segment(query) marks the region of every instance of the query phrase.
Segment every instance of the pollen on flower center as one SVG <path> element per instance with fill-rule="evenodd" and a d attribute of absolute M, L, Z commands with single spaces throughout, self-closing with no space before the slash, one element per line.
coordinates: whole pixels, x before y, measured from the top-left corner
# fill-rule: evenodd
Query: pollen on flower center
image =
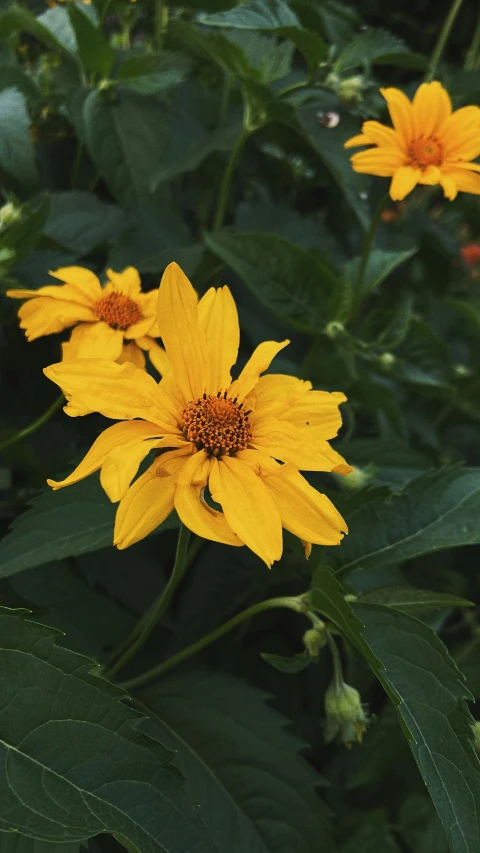
<path fill-rule="evenodd" d="M 101 297 L 94 305 L 94 309 L 99 319 L 105 322 L 115 329 L 124 331 L 131 325 L 139 321 L 142 317 L 141 311 L 136 303 L 128 297 L 120 293 L 113 292 Z"/>
<path fill-rule="evenodd" d="M 443 146 L 436 137 L 419 137 L 410 144 L 408 152 L 410 158 L 411 164 L 419 167 L 424 168 L 430 165 L 438 166 L 442 164 L 443 160 Z"/>
<path fill-rule="evenodd" d="M 243 410 L 243 404 L 238 404 L 235 399 L 227 398 L 226 393 L 215 396 L 205 394 L 200 398 L 188 404 L 183 413 L 183 429 L 185 437 L 196 445 L 198 450 L 204 449 L 211 456 L 219 457 L 226 454 L 231 456 L 239 451 L 248 447 L 252 437 L 251 429 L 248 418 L 250 412 Z"/>

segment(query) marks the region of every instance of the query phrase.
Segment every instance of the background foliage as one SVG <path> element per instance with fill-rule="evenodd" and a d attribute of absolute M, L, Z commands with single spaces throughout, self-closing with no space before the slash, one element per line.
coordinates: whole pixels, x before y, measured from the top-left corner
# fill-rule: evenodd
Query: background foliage
<path fill-rule="evenodd" d="M 311 665 L 302 647 L 305 617 L 282 609 L 262 613 L 128 699 L 123 691 L 98 675 L 91 658 L 103 665 L 165 584 L 174 560 L 177 521 L 170 518 L 155 535 L 121 553 L 110 547 L 114 511 L 94 477 L 57 494 L 44 487 L 45 478 L 69 471 L 104 425 L 100 416 L 69 420 L 61 412 L 35 433 L 10 441 L 51 406 L 56 394 L 40 369 L 60 358 L 58 335 L 27 344 L 18 327 L 15 304 L 0 296 L 0 664 L 0 850 L 4 853 L 93 853 L 123 849 L 146 853 L 479 853 L 480 769 L 472 732 L 473 699 L 480 696 L 480 628 L 468 601 L 477 601 L 480 492 L 480 269 L 461 248 L 480 240 L 480 202 L 471 195 L 446 203 L 435 188 L 419 188 L 400 205 L 387 205 L 359 288 L 361 251 L 386 181 L 353 173 L 343 143 L 366 117 L 385 117 L 379 85 L 397 85 L 411 95 L 421 80 L 449 3 L 425 0 L 408 8 L 399 0 L 385 4 L 370 0 L 349 6 L 330 0 L 194 0 L 166 3 L 156 0 L 10 4 L 0 3 L 0 256 L 1 292 L 14 284 L 36 288 L 49 282 L 48 270 L 75 263 L 97 271 L 137 266 L 146 289 L 156 286 L 166 264 L 175 259 L 192 278 L 198 291 L 228 282 L 240 309 L 243 363 L 260 340 L 290 338 L 293 344 L 276 359 L 275 370 L 308 378 L 319 388 L 345 391 L 344 426 L 336 446 L 357 469 L 348 479 L 315 475 L 311 482 L 331 495 L 348 520 L 351 533 L 339 549 L 315 549 L 308 564 L 298 543 L 287 537 L 284 557 L 270 572 L 248 551 L 197 541 L 193 560 L 166 616 L 122 677 L 130 678 L 179 652 L 243 609 L 272 596 L 310 593 L 311 605 L 340 638 L 346 679 L 359 690 L 373 717 L 362 745 L 325 744 L 323 702 L 333 671 L 326 648 Z M 474 4 L 463 5 L 437 74 L 458 106 L 478 103 L 480 92 L 480 37 Z"/>

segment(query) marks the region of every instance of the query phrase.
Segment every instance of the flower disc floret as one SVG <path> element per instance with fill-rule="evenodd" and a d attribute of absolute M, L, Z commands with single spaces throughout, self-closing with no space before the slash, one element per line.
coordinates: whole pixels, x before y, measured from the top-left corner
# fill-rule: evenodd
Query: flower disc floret
<path fill-rule="evenodd" d="M 441 166 L 444 156 L 443 147 L 439 140 L 435 137 L 420 137 L 411 141 L 409 148 L 410 164 L 417 167 L 424 168 L 430 165 L 437 166 Z"/>
<path fill-rule="evenodd" d="M 137 303 L 128 297 L 120 293 L 112 292 L 99 299 L 94 305 L 94 309 L 99 319 L 105 322 L 114 329 L 124 331 L 130 326 L 142 319 L 142 315 Z"/>
<path fill-rule="evenodd" d="M 205 450 L 208 456 L 220 457 L 226 454 L 232 457 L 241 450 L 247 449 L 252 439 L 252 433 L 248 418 L 250 412 L 244 410 L 243 403 L 237 403 L 236 399 L 227 398 L 226 392 L 218 392 L 217 396 L 204 394 L 198 399 L 188 404 L 183 413 L 184 433 L 185 438 L 196 446 L 197 450 Z"/>

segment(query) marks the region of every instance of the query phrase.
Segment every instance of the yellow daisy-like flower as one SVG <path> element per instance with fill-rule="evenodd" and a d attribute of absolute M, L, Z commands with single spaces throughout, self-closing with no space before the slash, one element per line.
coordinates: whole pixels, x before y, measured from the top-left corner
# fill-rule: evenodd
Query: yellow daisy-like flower
<path fill-rule="evenodd" d="M 263 375 L 276 355 L 289 341 L 260 343 L 237 378 L 232 381 L 230 370 L 238 358 L 239 326 L 236 306 L 228 287 L 209 289 L 200 301 L 182 270 L 173 262 L 165 271 L 158 294 L 158 324 L 172 370 L 157 384 L 151 376 L 129 364 L 95 360 L 56 364 L 45 369 L 45 374 L 62 388 L 70 401 L 64 411 L 73 416 L 95 411 L 121 422 L 109 427 L 100 435 L 76 470 L 62 482 L 48 481 L 56 489 L 69 485 L 100 469 L 100 481 L 111 501 L 120 501 L 116 516 L 113 544 L 124 549 L 154 530 L 175 508 L 182 522 L 195 534 L 210 540 L 236 546 L 246 545 L 269 566 L 282 555 L 282 526 L 307 544 L 338 545 L 347 529 L 345 522 L 328 498 L 315 490 L 300 474 L 300 470 L 348 473 L 352 470 L 328 442 L 342 425 L 338 406 L 347 398 L 341 393 L 312 390 L 311 383 L 286 375 Z M 139 466 L 150 450 L 163 450 L 147 470 L 131 484 Z"/>
<path fill-rule="evenodd" d="M 362 127 L 362 134 L 353 137 L 344 144 L 346 148 L 368 145 L 377 146 L 356 154 L 350 159 L 354 170 L 358 172 L 392 178 L 389 191 L 392 199 L 398 201 L 404 199 L 417 184 L 440 185 L 448 199 L 453 200 L 460 190 L 480 195 L 480 164 L 471 162 L 480 155 L 480 108 L 476 106 L 467 106 L 452 112 L 452 107 L 449 95 L 438 81 L 420 85 L 411 103 L 401 90 L 394 88 L 379 89 L 387 102 L 393 128 L 388 127 L 376 121 L 366 121 Z"/>
<path fill-rule="evenodd" d="M 69 342 L 62 344 L 64 362 L 82 358 L 100 358 L 121 362 L 131 362 L 140 368 L 145 369 L 145 358 L 142 351 L 147 351 L 154 366 L 162 373 L 169 369 L 165 352 L 154 339 L 160 336 L 156 320 L 157 289 L 144 294 L 141 290 L 141 282 L 137 269 L 128 266 L 122 273 L 107 270 L 108 281 L 103 289 L 97 276 L 89 270 L 81 267 L 72 266 L 58 269 L 49 274 L 65 283 L 61 285 L 47 285 L 36 290 L 20 289 L 7 291 L 7 296 L 27 301 L 19 308 L 20 327 L 25 330 L 28 342 L 45 335 L 57 333 L 74 326 Z"/>

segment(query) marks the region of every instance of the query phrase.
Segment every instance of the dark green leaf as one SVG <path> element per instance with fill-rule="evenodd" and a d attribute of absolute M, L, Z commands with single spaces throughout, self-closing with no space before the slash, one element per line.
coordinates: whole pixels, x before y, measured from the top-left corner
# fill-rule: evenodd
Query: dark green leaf
<path fill-rule="evenodd" d="M 62 54 L 72 60 L 72 52 L 76 47 L 69 41 L 67 46 L 64 39 L 58 37 L 52 30 L 52 17 L 50 13 L 53 12 L 58 22 L 60 12 L 61 19 L 69 24 L 68 17 L 65 9 L 58 8 L 49 10 L 37 20 L 26 8 L 13 4 L 7 11 L 0 15 L 0 37 L 7 38 L 13 33 L 26 32 L 33 36 L 47 47 Z"/>
<path fill-rule="evenodd" d="M 147 733 L 145 720 L 120 700 L 127 695 L 98 675 L 93 661 L 55 645 L 56 632 L 36 623 L 25 621 L 24 611 L 10 611 L 2 608 L 0 615 L 1 666 L 10 676 L 3 680 L 0 694 L 2 770 L 0 774 L 0 820 L 2 824 L 25 834 L 33 833 L 44 841 L 67 843 L 84 840 L 105 831 L 122 836 L 141 853 L 185 853 L 194 849 L 206 853 L 215 849 L 207 840 L 200 820 L 184 799 L 177 769 L 171 767 L 172 753 L 158 741 L 158 730 L 150 720 Z"/>
<path fill-rule="evenodd" d="M 71 24 L 67 9 L 61 6 L 57 6 L 47 10 L 37 18 L 37 22 L 42 24 L 51 34 L 55 39 L 64 49 L 69 56 L 77 53 L 77 43 L 74 29 Z"/>
<path fill-rule="evenodd" d="M 403 251 L 388 251 L 381 249 L 373 249 L 369 256 L 364 275 L 362 292 L 365 296 L 374 292 L 387 278 L 392 272 L 411 258 L 417 252 L 416 248 Z M 360 264 L 360 258 L 356 258 L 350 262 L 348 266 L 352 279 L 355 284 L 358 279 Z"/>
<path fill-rule="evenodd" d="M 371 64 L 387 55 L 404 54 L 408 51 L 405 42 L 384 29 L 368 29 L 351 41 L 349 45 L 344 49 L 335 63 L 335 71 L 342 72 L 360 66 Z"/>
<path fill-rule="evenodd" d="M 303 56 L 309 68 L 311 74 L 316 70 L 319 65 L 327 60 L 328 54 L 328 46 L 322 37 L 316 33 L 303 29 L 292 26 L 284 26 L 277 29 L 276 33 L 281 36 L 292 41 Z"/>
<path fill-rule="evenodd" d="M 36 206 L 28 204 L 23 206 L 20 218 L 4 229 L 0 236 L 0 248 L 11 250 L 15 253 L 9 265 L 16 264 L 28 255 L 36 245 L 40 237 L 48 216 L 50 208 L 50 200 L 48 194 L 37 198 Z"/>
<path fill-rule="evenodd" d="M 244 281 L 261 301 L 287 323 L 308 333 L 320 332 L 328 321 L 328 301 L 334 292 L 336 284 L 336 274 L 315 256 L 304 251 L 284 238 L 276 235 L 264 233 L 244 233 L 229 231 L 223 231 L 207 235 L 205 239 L 208 247 Z"/>
<path fill-rule="evenodd" d="M 75 191 L 54 193 L 50 194 L 51 209 L 44 231 L 45 235 L 52 238 L 62 245 L 75 251 L 82 255 L 87 253 L 102 243 L 112 241 L 126 225 L 126 219 L 120 210 L 113 205 L 99 201 L 92 193 Z"/>
<path fill-rule="evenodd" d="M 385 587 L 377 589 L 372 589 L 360 594 L 358 598 L 359 603 L 380 604 L 407 613 L 412 613 L 458 607 L 469 607 L 474 606 L 472 602 L 451 594 L 421 589 L 404 587 Z"/>
<path fill-rule="evenodd" d="M 329 556 L 334 566 L 341 569 L 342 574 L 359 568 L 370 569 L 379 566 L 408 560 L 425 553 L 480 542 L 480 530 L 478 524 L 478 514 L 480 510 L 480 468 L 454 468 L 427 472 L 409 483 L 401 493 L 385 501 L 381 496 L 364 507 L 359 506 L 347 519 L 350 532 L 336 552 L 330 551 Z"/>
<path fill-rule="evenodd" d="M 121 91 L 113 102 L 106 101 L 98 91 L 90 93 L 86 101 L 84 111 L 86 140 L 90 154 L 117 201 L 127 206 L 131 206 L 148 193 L 152 175 L 158 171 L 163 159 L 163 150 L 166 143 L 165 120 L 165 106 L 153 97 L 145 97 Z"/>
<path fill-rule="evenodd" d="M 68 5 L 68 14 L 75 33 L 79 56 L 84 67 L 89 71 L 107 77 L 113 66 L 115 59 L 115 53 L 99 27 L 94 25 L 88 16 L 84 13 L 80 7 L 72 3 Z"/>
<path fill-rule="evenodd" d="M 291 657 L 266 653 L 261 653 L 261 656 L 265 662 L 282 672 L 292 674 L 294 674 L 304 670 L 312 663 L 312 658 L 306 648 L 304 651 Z"/>
<path fill-rule="evenodd" d="M 0 832 L 0 853 L 82 853 L 82 851 L 86 851 L 86 847 L 78 843 L 54 844 L 48 842 L 40 841 L 13 831 L 11 832 Z"/>
<path fill-rule="evenodd" d="M 189 795 L 200 807 L 203 820 L 218 851 L 233 853 L 318 853 L 320 838 L 322 853 L 331 853 L 333 846 L 325 807 L 313 790 L 322 780 L 298 753 L 304 744 L 285 730 L 287 719 L 264 704 L 267 694 L 227 675 L 191 672 L 165 681 L 142 697 L 166 724 L 161 736 L 170 748 L 178 750 L 177 762 L 189 781 Z"/>
<path fill-rule="evenodd" d="M 144 54 L 129 57 L 122 62 L 118 69 L 117 75 L 118 79 L 124 81 L 130 88 L 142 94 L 152 94 L 179 84 L 183 81 L 191 68 L 192 63 L 189 57 L 183 54 L 166 51 L 160 54 Z"/>
<path fill-rule="evenodd" d="M 0 577 L 6 577 L 47 562 L 86 553 L 112 544 L 114 519 L 116 508 L 109 501 L 94 476 L 58 492 L 47 489 L 35 498 L 30 509 L 18 518 L 11 530 L 0 543 Z M 171 515 L 164 523 L 167 529 L 178 525 L 175 515 Z"/>
<path fill-rule="evenodd" d="M 35 154 L 30 132 L 30 119 L 26 108 L 24 95 L 16 88 L 7 88 L 0 92 L 0 168 L 13 177 L 20 186 L 31 188 L 36 184 L 38 178 L 35 160 Z"/>
<path fill-rule="evenodd" d="M 0 67 L 0 90 L 14 88 L 22 93 L 30 107 L 38 108 L 42 97 L 40 90 L 34 79 L 20 68 L 13 65 L 2 65 Z"/>
<path fill-rule="evenodd" d="M 285 26 L 300 27 L 300 23 L 297 17 L 284 0 L 249 0 L 230 10 L 210 15 L 199 15 L 200 21 L 205 24 L 218 27 L 259 30 L 274 30 Z"/>
<path fill-rule="evenodd" d="M 430 628 L 412 617 L 394 610 L 373 605 L 359 604 L 354 607 L 364 626 L 363 636 L 370 649 L 381 662 L 380 679 L 397 704 L 397 712 L 411 735 L 410 746 L 441 820 L 453 853 L 476 853 L 480 844 L 480 826 L 477 818 L 480 808 L 480 764 L 474 750 L 470 726 L 472 722 L 465 699 L 471 698 L 465 687 L 463 677 L 448 654 L 446 648 Z"/>

